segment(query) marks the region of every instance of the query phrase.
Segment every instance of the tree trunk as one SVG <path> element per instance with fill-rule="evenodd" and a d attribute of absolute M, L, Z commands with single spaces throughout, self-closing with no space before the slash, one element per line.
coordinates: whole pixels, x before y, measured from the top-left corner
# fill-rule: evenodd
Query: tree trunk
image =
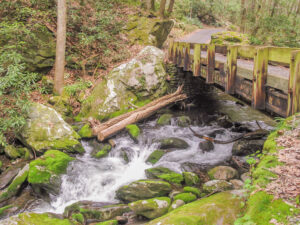
<path fill-rule="evenodd" d="M 159 14 L 161 18 L 165 18 L 165 12 L 166 0 L 161 0 L 160 5 L 160 7 Z"/>
<path fill-rule="evenodd" d="M 57 9 L 57 32 L 56 53 L 55 69 L 54 88 L 54 93 L 61 95 L 63 91 L 64 81 L 64 75 L 65 59 L 66 39 L 66 19 L 67 15 L 66 10 L 66 0 L 58 0 Z"/>
<path fill-rule="evenodd" d="M 155 0 L 146 0 L 147 8 L 148 11 L 155 11 Z"/>
<path fill-rule="evenodd" d="M 173 12 L 173 8 L 174 6 L 175 0 L 170 0 L 168 8 L 168 14 L 171 14 Z"/>
<path fill-rule="evenodd" d="M 244 32 L 245 32 L 245 27 L 246 17 L 246 13 L 245 0 L 241 0 L 241 31 Z"/>

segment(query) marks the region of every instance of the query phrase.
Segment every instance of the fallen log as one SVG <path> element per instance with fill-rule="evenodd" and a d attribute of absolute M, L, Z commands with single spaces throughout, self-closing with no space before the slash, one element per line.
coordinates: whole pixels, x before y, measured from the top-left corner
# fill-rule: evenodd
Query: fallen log
<path fill-rule="evenodd" d="M 112 119 L 104 123 L 99 125 L 98 127 L 94 128 L 94 132 L 95 132 L 99 141 L 102 141 L 109 137 L 125 128 L 128 124 L 133 124 L 139 121 L 147 118 L 154 114 L 156 111 L 172 103 L 183 100 L 187 98 L 186 94 L 182 94 L 182 86 L 180 86 L 177 90 L 177 91 L 169 95 L 164 96 L 142 107 Z"/>

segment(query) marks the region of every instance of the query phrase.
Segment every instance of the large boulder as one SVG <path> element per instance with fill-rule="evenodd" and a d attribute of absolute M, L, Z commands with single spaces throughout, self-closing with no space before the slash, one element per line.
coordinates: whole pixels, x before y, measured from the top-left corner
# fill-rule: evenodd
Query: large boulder
<path fill-rule="evenodd" d="M 67 153 L 83 153 L 84 149 L 79 141 L 80 137 L 73 129 L 70 125 L 69 125 L 62 119 L 61 115 L 57 113 L 54 109 L 41 104 L 33 103 L 29 113 L 27 123 L 18 136 L 21 142 L 38 153 L 41 154 L 50 149 L 54 149 L 66 152 Z"/>
<path fill-rule="evenodd" d="M 170 198 L 166 197 L 157 197 L 159 198 L 154 198 L 146 200 L 140 200 L 129 204 L 130 209 L 136 213 L 137 215 L 141 215 L 144 216 L 149 219 L 153 219 L 161 216 L 167 213 L 170 206 L 171 202 Z"/>
<path fill-rule="evenodd" d="M 243 194 L 239 192 L 235 191 L 236 192 L 225 192 L 219 193 L 203 199 L 187 204 L 176 209 L 161 217 L 156 219 L 149 222 L 148 225 L 154 225 L 161 224 L 159 225 L 180 224 L 196 225 L 201 224 L 218 224 L 222 225 L 229 224 L 234 224 L 234 222 L 242 211 L 243 209 L 241 206 L 244 201 Z"/>
<path fill-rule="evenodd" d="M 66 154 L 57 150 L 48 150 L 43 156 L 33 161 L 31 161 L 29 165 L 28 182 L 31 183 L 35 191 L 40 194 L 44 192 L 42 191 L 44 190 L 54 195 L 58 194 L 60 189 L 61 182 L 60 175 L 65 174 L 69 163 L 74 159 Z"/>
<path fill-rule="evenodd" d="M 19 164 L 12 165 L 1 174 L 0 179 L 0 190 L 1 190 L 8 186 L 11 182 L 18 174 L 20 172 L 24 165 L 24 163 L 17 163 Z"/>
<path fill-rule="evenodd" d="M 171 183 L 181 185 L 184 179 L 182 175 L 171 170 L 167 168 L 161 167 L 153 167 L 155 168 L 150 168 L 146 170 L 145 171 L 147 177 L 150 178 L 156 178 L 164 180 Z"/>
<path fill-rule="evenodd" d="M 91 94 L 82 105 L 82 109 L 78 117 L 78 119 L 91 116 L 100 120 L 116 116 L 128 111 L 132 108 L 132 103 L 139 106 L 146 104 L 149 100 L 154 99 L 165 94 L 167 90 L 166 73 L 164 66 L 164 51 L 152 46 L 147 46 L 133 59 L 129 62 L 121 65 L 110 72 L 101 83 L 96 86 Z"/>
<path fill-rule="evenodd" d="M 126 202 L 130 202 L 157 197 L 160 197 L 168 195 L 171 191 L 171 185 L 168 183 L 164 181 L 156 180 L 141 180 L 130 183 L 129 185 L 127 185 L 123 186 L 117 190 L 117 197 L 122 200 Z"/>

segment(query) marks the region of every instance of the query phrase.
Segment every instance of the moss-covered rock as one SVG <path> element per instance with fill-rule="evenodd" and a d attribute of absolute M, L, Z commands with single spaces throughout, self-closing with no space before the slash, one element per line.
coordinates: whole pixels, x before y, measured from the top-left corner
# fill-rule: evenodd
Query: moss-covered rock
<path fill-rule="evenodd" d="M 152 168 L 145 170 L 147 178 L 156 178 L 164 180 L 171 183 L 181 185 L 181 184 L 183 181 L 183 177 L 182 175 L 171 170 L 167 168 L 161 167 L 156 167 Z"/>
<path fill-rule="evenodd" d="M 13 205 L 7 205 L 5 206 L 0 208 L 0 219 L 1 219 L 7 210 L 13 207 Z"/>
<path fill-rule="evenodd" d="M 170 184 L 164 181 L 156 180 L 140 180 L 131 183 L 128 185 L 122 186 L 122 187 L 118 189 L 116 193 L 118 198 L 126 202 L 131 202 L 139 200 L 165 196 L 169 194 L 170 193 L 172 189 Z"/>
<path fill-rule="evenodd" d="M 149 219 L 153 219 L 161 216 L 167 213 L 171 202 L 170 198 L 166 197 L 157 197 L 159 198 L 155 198 L 144 200 L 140 200 L 129 204 L 130 209 L 136 213 L 137 215 L 141 215 L 144 216 Z"/>
<path fill-rule="evenodd" d="M 203 192 L 208 193 L 224 191 L 228 190 L 233 189 L 233 185 L 230 183 L 224 180 L 212 180 L 205 183 L 204 182 L 203 188 Z"/>
<path fill-rule="evenodd" d="M 192 186 L 196 185 L 200 183 L 200 179 L 199 179 L 198 175 L 192 172 L 183 172 L 182 175 L 183 173 L 184 180 L 186 185 Z"/>
<path fill-rule="evenodd" d="M 255 140 L 253 140 L 242 139 L 237 141 L 233 144 L 232 150 L 232 154 L 234 155 L 241 156 L 245 156 L 250 155 L 258 151 L 261 151 L 263 148 L 265 140 L 261 139 Z"/>
<path fill-rule="evenodd" d="M 157 125 L 169 125 L 171 124 L 171 120 L 173 116 L 172 114 L 164 114 L 162 115 L 161 115 L 157 121 Z"/>
<path fill-rule="evenodd" d="M 150 154 L 146 161 L 147 162 L 152 163 L 150 164 L 154 164 L 159 161 L 162 156 L 166 153 L 164 150 L 156 150 Z"/>
<path fill-rule="evenodd" d="M 70 96 L 64 94 L 66 92 L 64 92 L 63 91 L 63 95 L 59 96 L 51 96 L 48 101 L 49 105 L 50 103 L 54 109 L 65 119 L 69 118 L 73 116 L 72 113 L 73 109 L 71 105 L 70 104 Z"/>
<path fill-rule="evenodd" d="M 228 182 L 232 183 L 234 189 L 238 190 L 243 189 L 244 184 L 245 183 L 240 180 L 237 179 L 228 180 L 230 181 Z"/>
<path fill-rule="evenodd" d="M 54 217 L 54 215 L 47 213 L 40 214 L 28 212 L 24 212 L 26 213 L 22 213 L 16 216 L 11 217 L 2 221 L 0 221 L 0 224 L 7 225 L 40 225 L 44 224 L 51 225 L 72 225 L 72 223 L 67 219 L 61 219 Z"/>
<path fill-rule="evenodd" d="M 22 185 L 26 180 L 28 175 L 29 170 L 29 166 L 27 163 L 18 173 L 16 176 L 8 186 L 3 190 L 1 190 L 0 195 L 0 203 L 10 198 L 18 193 Z"/>
<path fill-rule="evenodd" d="M 79 134 L 81 138 L 91 138 L 95 135 L 93 135 L 93 131 L 90 125 L 91 124 L 86 124 L 78 131 L 78 135 Z"/>
<path fill-rule="evenodd" d="M 202 140 L 199 144 L 199 149 L 205 152 L 209 152 L 213 150 L 214 150 L 214 145 L 211 141 L 205 140 L 203 142 Z"/>
<path fill-rule="evenodd" d="M 216 44 L 222 45 L 231 44 L 249 44 L 249 41 L 247 35 L 240 33 L 232 31 L 224 31 L 212 35 L 211 38 L 211 43 Z"/>
<path fill-rule="evenodd" d="M 27 146 L 35 150 L 39 154 L 41 154 L 47 150 L 52 149 L 63 151 L 69 153 L 83 153 L 84 149 L 79 141 L 80 136 L 74 131 L 72 127 L 65 122 L 60 115 L 53 109 L 44 105 L 40 104 L 34 103 L 30 109 L 29 116 L 26 126 L 22 130 L 18 135 L 18 138 Z"/>
<path fill-rule="evenodd" d="M 185 193 L 192 193 L 198 197 L 200 197 L 201 193 L 199 189 L 198 188 L 186 186 L 187 187 L 183 187 L 185 188 L 183 189 Z"/>
<path fill-rule="evenodd" d="M 216 180 L 228 180 L 236 178 L 238 175 L 238 171 L 233 168 L 226 166 L 218 166 L 208 171 L 208 174 L 211 179 Z"/>
<path fill-rule="evenodd" d="M 166 40 L 174 24 L 175 23 L 171 20 L 161 20 L 157 18 L 153 18 L 137 16 L 132 16 L 128 22 L 126 28 L 128 36 L 131 42 L 136 44 L 137 43 L 144 45 L 153 45 L 159 48 L 161 48 Z"/>
<path fill-rule="evenodd" d="M 179 118 L 178 116 L 177 122 L 178 126 L 182 127 L 186 127 L 190 125 L 191 124 L 191 120 L 190 117 L 186 116 L 180 116 Z"/>
<path fill-rule="evenodd" d="M 177 200 L 176 200 L 173 202 L 172 203 L 168 211 L 168 212 L 172 211 L 177 208 L 179 208 L 179 207 L 184 205 L 185 203 L 183 200 L 179 199 Z"/>
<path fill-rule="evenodd" d="M 17 148 L 12 145 L 7 145 L 6 147 L 5 145 L 4 151 L 6 156 L 11 159 L 15 159 L 21 157 L 21 153 L 19 152 Z"/>
<path fill-rule="evenodd" d="M 164 52 L 152 46 L 146 46 L 133 60 L 114 69 L 105 78 L 105 79 L 94 88 L 90 96 L 83 102 L 81 111 L 77 118 L 78 119 L 83 118 L 87 118 L 91 116 L 100 120 L 114 117 L 134 109 L 131 103 L 135 105 L 140 106 L 147 104 L 150 101 L 165 94 L 168 87 L 166 80 L 167 75 L 164 68 Z"/>
<path fill-rule="evenodd" d="M 94 149 L 92 153 L 92 156 L 95 158 L 101 158 L 106 157 L 109 153 L 111 151 L 112 147 L 110 144 L 101 144 L 100 146 L 102 147 L 98 149 Z"/>
<path fill-rule="evenodd" d="M 133 140 L 137 140 L 138 136 L 139 138 L 140 133 L 140 129 L 137 125 L 133 124 L 129 124 L 131 125 L 127 125 L 126 128 L 127 131 Z"/>
<path fill-rule="evenodd" d="M 66 154 L 57 150 L 48 150 L 43 156 L 29 163 L 29 167 L 28 182 L 32 184 L 36 189 L 43 189 L 47 190 L 50 194 L 57 194 L 59 191 L 61 182 L 60 179 L 60 175 L 66 172 L 67 167 L 70 162 L 75 159 Z"/>
<path fill-rule="evenodd" d="M 162 225 L 175 224 L 186 224 L 190 225 L 209 224 L 233 224 L 237 217 L 242 211 L 242 206 L 244 205 L 243 198 L 239 197 L 236 193 L 227 192 L 223 192 L 210 196 L 211 197 L 201 199 L 183 206 L 170 212 L 167 214 L 148 223 L 148 225 L 154 225 L 158 224 Z"/>
<path fill-rule="evenodd" d="M 163 149 L 185 149 L 189 147 L 188 143 L 185 141 L 179 138 L 171 137 L 172 138 L 167 138 L 159 140 L 160 144 L 160 148 Z"/>
<path fill-rule="evenodd" d="M 110 205 L 106 205 L 102 203 L 97 202 L 85 201 L 81 201 L 76 203 L 75 203 L 65 208 L 65 210 L 63 215 L 68 218 L 72 218 L 77 217 L 79 217 L 75 215 L 81 214 L 84 217 L 85 221 L 88 220 L 105 221 L 110 220 L 116 217 L 116 216 L 120 216 L 124 213 L 129 212 L 130 210 L 128 206 L 124 204 Z"/>
<path fill-rule="evenodd" d="M 189 192 L 190 193 L 181 193 L 175 196 L 174 199 L 174 200 L 178 200 L 179 199 L 185 202 L 185 203 L 189 203 L 196 200 L 197 198 L 198 197 L 194 194 Z"/>
<path fill-rule="evenodd" d="M 75 220 L 75 222 L 79 222 L 81 224 L 85 223 L 84 222 L 84 216 L 80 213 L 75 213 L 73 214 L 72 215 L 72 220 Z"/>
<path fill-rule="evenodd" d="M 108 220 L 110 221 L 101 222 L 94 225 L 118 225 L 118 221 L 116 220 Z"/>

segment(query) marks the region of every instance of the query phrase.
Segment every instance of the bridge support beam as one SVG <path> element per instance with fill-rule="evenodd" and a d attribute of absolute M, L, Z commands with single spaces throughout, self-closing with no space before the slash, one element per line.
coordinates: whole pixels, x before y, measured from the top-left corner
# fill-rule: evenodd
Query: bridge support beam
<path fill-rule="evenodd" d="M 258 48 L 256 54 L 255 52 L 254 61 L 253 77 L 252 98 L 252 107 L 256 109 L 264 110 L 266 106 L 266 86 L 268 70 L 269 52 L 269 48 L 267 47 L 261 47 L 263 48 Z"/>
<path fill-rule="evenodd" d="M 194 57 L 193 68 L 193 72 L 194 76 L 200 76 L 201 74 L 201 44 L 195 44 L 194 47 Z"/>
<path fill-rule="evenodd" d="M 234 94 L 235 92 L 235 83 L 237 72 L 237 62 L 238 50 L 238 46 L 229 46 L 227 52 L 227 69 L 226 76 L 225 89 L 226 93 L 230 94 Z"/>
<path fill-rule="evenodd" d="M 214 82 L 215 66 L 215 45 L 208 45 L 207 48 L 207 70 L 206 83 L 211 84 L 215 83 Z"/>
<path fill-rule="evenodd" d="M 295 51 L 291 53 L 290 72 L 289 82 L 288 97 L 288 103 L 287 116 L 290 116 L 298 112 L 300 112 L 300 51 Z"/>
<path fill-rule="evenodd" d="M 184 71 L 190 71 L 190 43 L 186 43 L 184 49 Z"/>
<path fill-rule="evenodd" d="M 177 50 L 177 66 L 179 67 L 183 67 L 184 65 L 184 59 L 183 61 L 184 57 L 184 50 L 183 52 L 184 47 L 184 43 L 178 43 Z"/>

